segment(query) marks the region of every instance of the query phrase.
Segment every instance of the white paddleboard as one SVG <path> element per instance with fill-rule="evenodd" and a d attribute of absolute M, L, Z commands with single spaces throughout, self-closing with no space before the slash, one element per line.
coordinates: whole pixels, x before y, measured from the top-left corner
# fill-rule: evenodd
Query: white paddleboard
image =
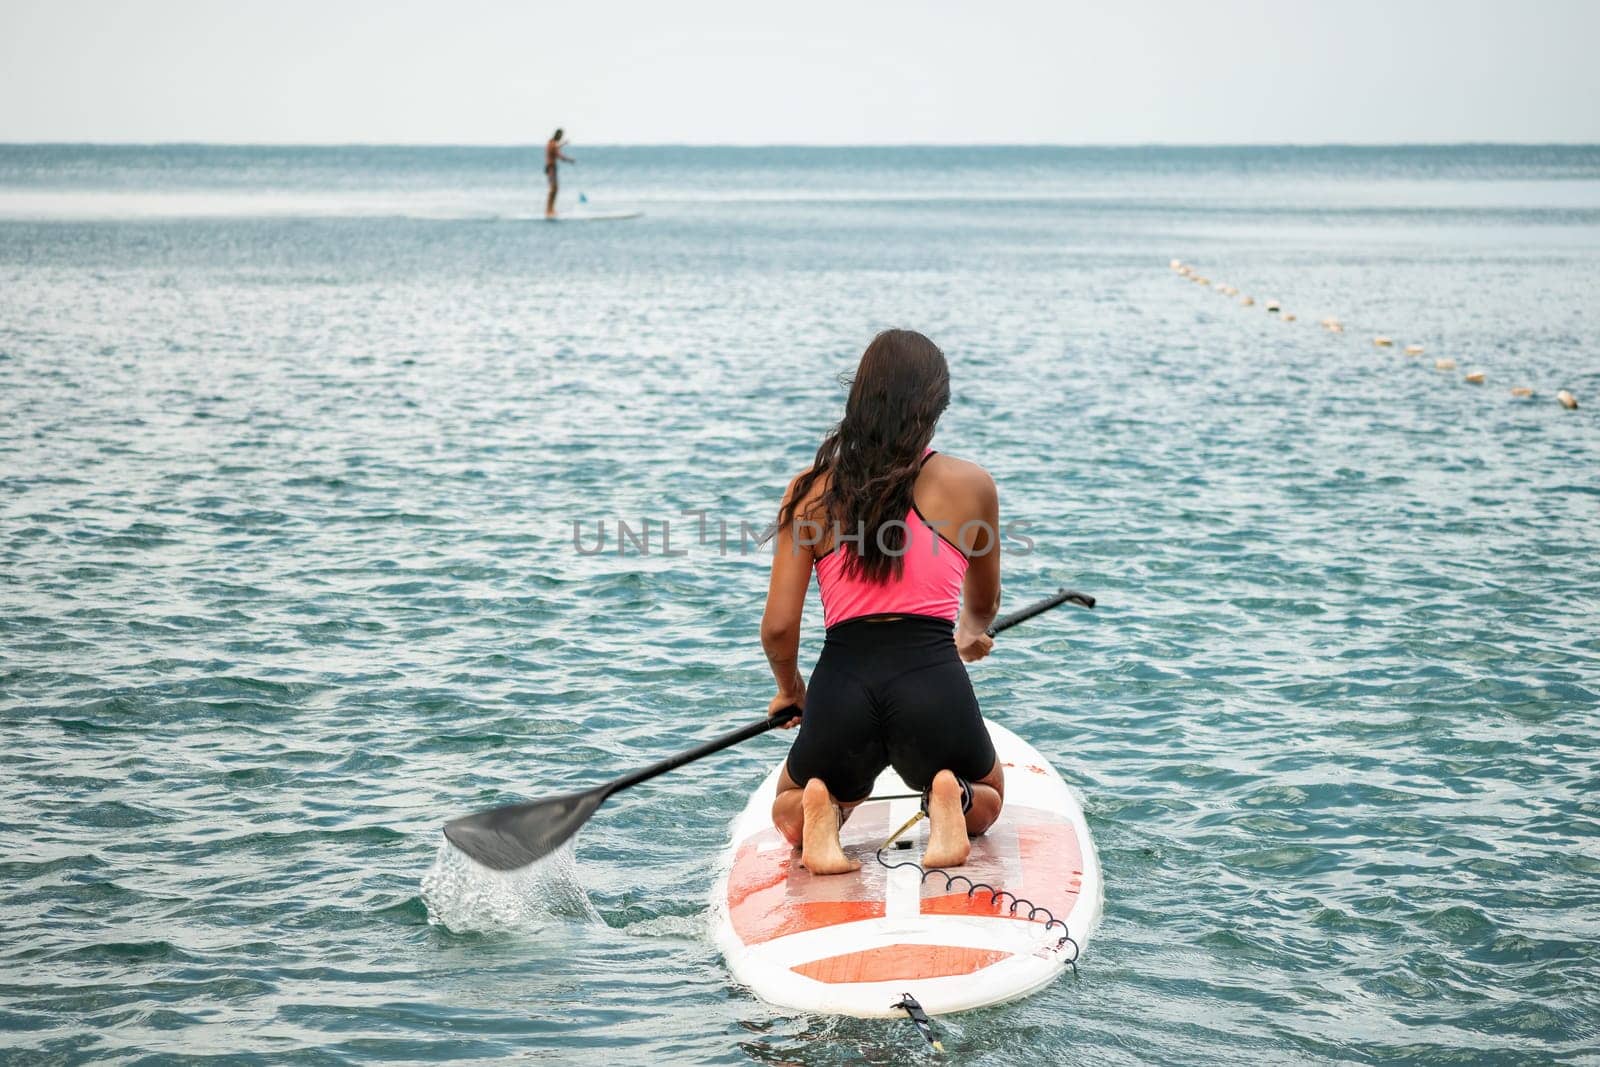
<path fill-rule="evenodd" d="M 736 978 L 766 1002 L 791 1010 L 868 1017 L 900 1016 L 894 1004 L 908 992 L 932 1015 L 976 1008 L 1028 995 L 1053 981 L 1082 951 L 1102 909 L 1100 865 L 1080 805 L 1054 768 L 1034 748 L 1002 726 L 986 723 L 1006 773 L 1006 803 L 995 826 L 974 841 L 969 863 L 946 873 L 959 879 L 950 887 L 939 872 L 923 878 L 913 865 L 888 870 L 874 857 L 878 846 L 920 808 L 917 798 L 866 802 L 855 809 L 840 835 L 847 854 L 863 863 L 856 874 L 814 877 L 799 864 L 799 854 L 771 824 L 770 810 L 780 768 L 774 768 L 736 820 L 711 902 L 712 934 Z M 883 859 L 891 864 L 919 860 L 926 840 L 925 820 L 901 838 L 913 841 L 911 849 L 886 848 Z M 910 793 L 891 768 L 878 777 L 873 796 Z M 1071 940 L 1062 945 L 1062 930 L 1025 904 L 1011 912 L 1012 899 L 1023 898 L 1064 922 Z M 972 882 L 1009 894 L 996 897 L 986 887 L 967 892 Z"/>

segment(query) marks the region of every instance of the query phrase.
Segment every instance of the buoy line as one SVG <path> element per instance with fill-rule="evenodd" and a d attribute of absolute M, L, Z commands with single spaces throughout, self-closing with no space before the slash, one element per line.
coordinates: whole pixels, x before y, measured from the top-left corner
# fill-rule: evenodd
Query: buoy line
<path fill-rule="evenodd" d="M 1207 277 L 1199 273 L 1194 266 L 1174 257 L 1169 264 L 1170 269 L 1179 276 L 1231 299 L 1237 297 L 1238 306 L 1248 307 L 1256 304 L 1256 298 L 1227 283 L 1214 283 Z M 1270 314 L 1276 315 L 1284 322 L 1295 322 L 1296 314 L 1283 311 L 1279 300 L 1269 299 L 1263 302 L 1264 309 Z M 1578 401 L 1571 391 L 1563 388 L 1555 391 L 1555 398 L 1560 405 L 1569 410 L 1578 409 Z M 1344 332 L 1344 324 L 1335 316 L 1325 316 L 1318 323 L 1329 333 L 1340 334 Z M 1487 380 L 1486 371 L 1474 368 L 1467 371 L 1462 380 L 1464 384 L 1483 385 Z M 1520 399 L 1530 399 L 1538 394 L 1529 386 L 1515 386 L 1510 389 L 1510 396 Z M 1442 372 L 1455 371 L 1457 367 L 1456 360 L 1447 357 L 1435 359 L 1434 368 Z M 1372 337 L 1372 345 L 1381 348 L 1395 348 L 1395 340 L 1385 334 Z M 1414 357 L 1423 355 L 1424 345 L 1409 342 L 1401 350 L 1404 355 Z"/>

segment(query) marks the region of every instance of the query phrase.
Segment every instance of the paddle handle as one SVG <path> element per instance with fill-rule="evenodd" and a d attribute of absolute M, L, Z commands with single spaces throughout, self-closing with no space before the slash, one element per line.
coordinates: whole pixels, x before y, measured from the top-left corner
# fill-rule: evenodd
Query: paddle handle
<path fill-rule="evenodd" d="M 755 737 L 787 723 L 801 714 L 798 709 L 788 708 L 756 721 L 695 748 L 679 753 L 660 762 L 640 769 L 613 781 L 605 792 L 607 796 L 638 784 L 697 760 Z"/>
<path fill-rule="evenodd" d="M 987 635 L 992 637 L 1005 630 L 1070 601 L 1088 609 L 1094 608 L 1096 601 L 1092 595 L 1063 588 L 1055 594 L 997 619 L 986 631 Z"/>

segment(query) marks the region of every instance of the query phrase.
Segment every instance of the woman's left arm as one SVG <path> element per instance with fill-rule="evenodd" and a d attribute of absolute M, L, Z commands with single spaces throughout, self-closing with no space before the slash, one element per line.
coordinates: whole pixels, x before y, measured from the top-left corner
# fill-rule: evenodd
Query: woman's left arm
<path fill-rule="evenodd" d="M 793 524 L 779 528 L 774 537 L 774 551 L 766 605 L 761 625 L 761 641 L 778 689 L 768 709 L 769 715 L 791 705 L 804 708 L 805 683 L 798 669 L 798 657 L 801 620 L 813 562 L 813 546 L 797 541 Z M 791 482 L 790 493 L 795 489 Z"/>

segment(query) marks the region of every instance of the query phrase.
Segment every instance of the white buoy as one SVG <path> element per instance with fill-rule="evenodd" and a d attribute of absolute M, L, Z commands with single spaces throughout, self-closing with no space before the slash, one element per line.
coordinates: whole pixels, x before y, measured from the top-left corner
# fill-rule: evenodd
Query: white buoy
<path fill-rule="evenodd" d="M 1181 260 L 1177 259 L 1172 259 L 1169 265 L 1170 269 L 1175 271 L 1180 269 L 1183 265 Z"/>
<path fill-rule="evenodd" d="M 1566 408 L 1570 410 L 1576 410 L 1579 406 L 1574 394 L 1564 389 L 1559 391 L 1556 395 L 1557 400 Z"/>
<path fill-rule="evenodd" d="M 1265 310 L 1270 313 L 1277 313 L 1281 311 L 1281 307 L 1278 301 L 1274 300 L 1268 300 L 1265 304 Z"/>

